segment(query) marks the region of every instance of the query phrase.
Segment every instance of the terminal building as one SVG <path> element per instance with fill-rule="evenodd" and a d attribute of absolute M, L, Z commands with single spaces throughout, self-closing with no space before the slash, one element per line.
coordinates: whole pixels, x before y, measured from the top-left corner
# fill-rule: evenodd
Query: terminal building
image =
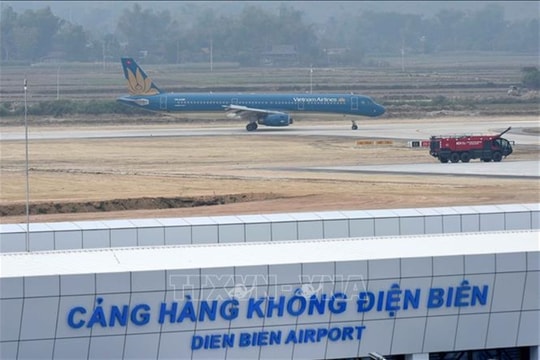
<path fill-rule="evenodd" d="M 538 359 L 540 342 L 540 203 L 486 206 L 225 216 L 216 217 L 144 219 L 31 224 L 4 224 L 0 226 L 0 359 L 352 359 L 356 358 L 425 360 L 432 359 Z"/>

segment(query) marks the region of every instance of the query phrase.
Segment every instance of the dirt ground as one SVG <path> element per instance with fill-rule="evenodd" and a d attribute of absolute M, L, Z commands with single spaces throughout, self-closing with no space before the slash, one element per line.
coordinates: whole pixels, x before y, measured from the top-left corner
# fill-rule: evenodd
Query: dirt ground
<path fill-rule="evenodd" d="M 358 146 L 354 137 L 276 136 L 205 136 L 176 138 L 172 137 L 147 138 L 55 140 L 32 140 L 29 149 L 30 222 L 40 222 L 157 217 L 174 217 L 316 211 L 427 207 L 537 202 L 539 181 L 531 179 L 392 174 L 343 173 L 317 171 L 305 171 L 305 167 L 367 164 L 434 163 L 426 149 L 409 149 L 404 141 L 380 146 Z M 25 208 L 26 189 L 25 172 L 25 146 L 23 141 L 1 141 L 1 198 L 0 207 L 1 223 L 26 223 Z M 515 149 L 512 160 L 538 160 L 539 149 Z M 69 129 L 59 126 L 54 129 Z"/>

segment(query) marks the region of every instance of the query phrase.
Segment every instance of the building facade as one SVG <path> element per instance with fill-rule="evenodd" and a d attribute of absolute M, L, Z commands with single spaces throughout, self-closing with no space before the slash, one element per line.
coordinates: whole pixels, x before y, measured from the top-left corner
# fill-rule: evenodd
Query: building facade
<path fill-rule="evenodd" d="M 386 211 L 283 214 L 237 217 L 133 220 L 129 221 L 33 224 L 27 235 L 22 225 L 2 225 L 0 235 L 1 252 L 0 299 L 0 358 L 5 359 L 296 359 L 377 357 L 417 359 L 442 358 L 443 354 L 499 351 L 499 357 L 537 359 L 540 342 L 540 252 L 538 203 L 503 207 L 410 209 Z M 28 249 L 12 251 L 21 241 Z"/>

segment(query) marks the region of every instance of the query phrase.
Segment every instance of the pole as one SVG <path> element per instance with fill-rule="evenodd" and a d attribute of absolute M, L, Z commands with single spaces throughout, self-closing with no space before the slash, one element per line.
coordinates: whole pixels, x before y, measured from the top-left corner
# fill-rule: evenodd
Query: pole
<path fill-rule="evenodd" d="M 312 84 L 313 85 L 312 81 L 313 69 L 311 65 L 310 70 L 310 95 L 312 92 L 312 86 L 313 88 Z"/>
<path fill-rule="evenodd" d="M 59 83 L 59 78 L 60 66 L 58 66 L 57 71 L 56 84 L 57 90 L 57 94 L 56 98 L 58 101 L 60 96 Z"/>
<path fill-rule="evenodd" d="M 211 38 L 210 41 L 210 71 L 213 72 L 213 38 Z"/>
<path fill-rule="evenodd" d="M 25 134 L 25 166 L 26 188 L 26 208 L 25 206 L 26 214 L 26 234 L 25 238 L 26 244 L 26 251 L 29 252 L 29 164 L 28 137 L 27 109 L 27 80 L 25 77 L 24 82 L 24 112 Z"/>

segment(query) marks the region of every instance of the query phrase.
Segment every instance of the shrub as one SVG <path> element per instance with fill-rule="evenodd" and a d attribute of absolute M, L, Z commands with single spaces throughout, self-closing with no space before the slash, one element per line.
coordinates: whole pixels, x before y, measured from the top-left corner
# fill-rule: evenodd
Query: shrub
<path fill-rule="evenodd" d="M 540 71 L 535 67 L 525 67 L 521 70 L 523 74 L 522 81 L 523 86 L 528 88 L 537 90 L 540 89 Z"/>

